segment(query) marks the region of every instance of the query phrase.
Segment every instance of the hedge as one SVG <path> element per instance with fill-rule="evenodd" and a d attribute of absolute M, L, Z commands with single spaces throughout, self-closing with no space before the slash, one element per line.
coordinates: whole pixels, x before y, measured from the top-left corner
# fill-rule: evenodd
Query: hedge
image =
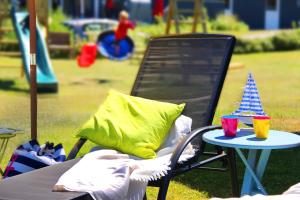
<path fill-rule="evenodd" d="M 226 31 L 248 31 L 249 29 L 248 25 L 242 21 L 241 21 L 236 17 L 238 16 L 230 15 L 218 15 L 216 18 L 216 19 L 210 21 L 210 28 L 211 30 Z"/>
<path fill-rule="evenodd" d="M 272 51 L 280 51 L 291 50 L 300 49 L 300 33 L 299 29 L 291 32 L 283 32 L 271 37 L 262 39 L 249 39 L 237 38 L 236 47 L 235 45 L 234 53 L 240 54 L 247 53 L 265 52 Z"/>

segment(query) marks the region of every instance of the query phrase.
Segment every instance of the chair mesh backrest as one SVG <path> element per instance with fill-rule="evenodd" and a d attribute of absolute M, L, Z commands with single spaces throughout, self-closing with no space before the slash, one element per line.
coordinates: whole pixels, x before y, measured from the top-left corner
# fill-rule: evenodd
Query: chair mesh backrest
<path fill-rule="evenodd" d="M 227 71 L 235 41 L 234 37 L 223 35 L 195 34 L 170 36 L 155 38 L 150 41 L 138 74 L 132 90 L 131 95 L 162 101 L 176 103 L 187 103 L 183 114 L 193 119 L 193 128 L 206 126 L 211 124 Z"/>

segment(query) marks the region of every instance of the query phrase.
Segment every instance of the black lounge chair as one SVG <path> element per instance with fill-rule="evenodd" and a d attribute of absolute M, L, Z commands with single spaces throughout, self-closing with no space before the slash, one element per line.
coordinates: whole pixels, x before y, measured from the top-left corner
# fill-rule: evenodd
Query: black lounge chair
<path fill-rule="evenodd" d="M 213 129 L 220 129 L 220 126 L 211 126 L 215 111 L 222 88 L 235 43 L 235 38 L 227 35 L 193 34 L 186 34 L 154 38 L 150 41 L 136 79 L 132 89 L 131 95 L 157 100 L 176 103 L 186 102 L 186 107 L 183 113 L 193 119 L 193 130 L 186 139 L 179 144 L 173 154 L 171 169 L 165 177 L 158 181 L 153 181 L 149 182 L 149 186 L 160 187 L 158 197 L 158 199 L 165 199 L 170 181 L 174 176 L 187 172 L 193 169 L 200 169 L 218 171 L 223 172 L 230 168 L 233 197 L 239 195 L 235 159 L 235 154 L 233 149 L 228 149 L 227 152 L 217 146 L 215 152 L 204 152 L 206 144 L 202 140 L 202 134 Z M 76 155 L 86 140 L 80 138 L 70 153 L 68 157 L 70 161 L 6 179 L 0 182 L 0 199 L 69 199 L 91 199 L 90 195 L 86 193 L 66 192 L 52 192 L 52 187 L 63 173 L 77 162 Z M 180 165 L 176 163 L 187 144 L 191 143 L 198 147 L 197 155 L 190 160 Z M 216 168 L 209 167 L 206 165 L 216 161 L 220 162 L 220 167 Z"/>

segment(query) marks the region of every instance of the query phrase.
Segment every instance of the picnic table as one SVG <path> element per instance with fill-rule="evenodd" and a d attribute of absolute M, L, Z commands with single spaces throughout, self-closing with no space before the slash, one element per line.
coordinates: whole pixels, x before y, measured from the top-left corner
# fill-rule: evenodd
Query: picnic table
<path fill-rule="evenodd" d="M 241 196 L 245 195 L 249 195 L 260 194 L 267 195 L 267 193 L 261 182 L 262 177 L 264 173 L 272 149 L 285 149 L 300 146 L 300 136 L 296 134 L 291 133 L 282 131 L 270 130 L 269 133 L 269 137 L 265 139 L 256 138 L 253 129 L 242 129 L 237 132 L 237 137 L 228 137 L 224 136 L 223 130 L 217 130 L 208 132 L 203 135 L 203 140 L 208 143 L 216 145 L 235 149 L 235 150 L 241 159 L 246 168 L 245 170 L 241 192 Z M 248 158 L 245 157 L 241 149 L 248 149 Z M 256 163 L 257 154 L 259 150 L 261 150 L 261 155 Z"/>

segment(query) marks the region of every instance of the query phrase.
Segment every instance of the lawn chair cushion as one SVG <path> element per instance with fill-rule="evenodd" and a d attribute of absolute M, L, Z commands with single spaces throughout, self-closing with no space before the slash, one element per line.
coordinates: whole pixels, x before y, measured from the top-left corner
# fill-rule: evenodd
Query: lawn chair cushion
<path fill-rule="evenodd" d="M 157 157 L 155 151 L 156 151 L 164 141 L 175 119 L 180 115 L 184 108 L 185 104 L 178 105 L 174 104 L 161 102 L 127 95 L 111 90 L 108 95 L 105 101 L 98 110 L 79 130 L 77 137 L 85 138 L 103 147 L 117 150 L 129 154 L 148 159 Z"/>

